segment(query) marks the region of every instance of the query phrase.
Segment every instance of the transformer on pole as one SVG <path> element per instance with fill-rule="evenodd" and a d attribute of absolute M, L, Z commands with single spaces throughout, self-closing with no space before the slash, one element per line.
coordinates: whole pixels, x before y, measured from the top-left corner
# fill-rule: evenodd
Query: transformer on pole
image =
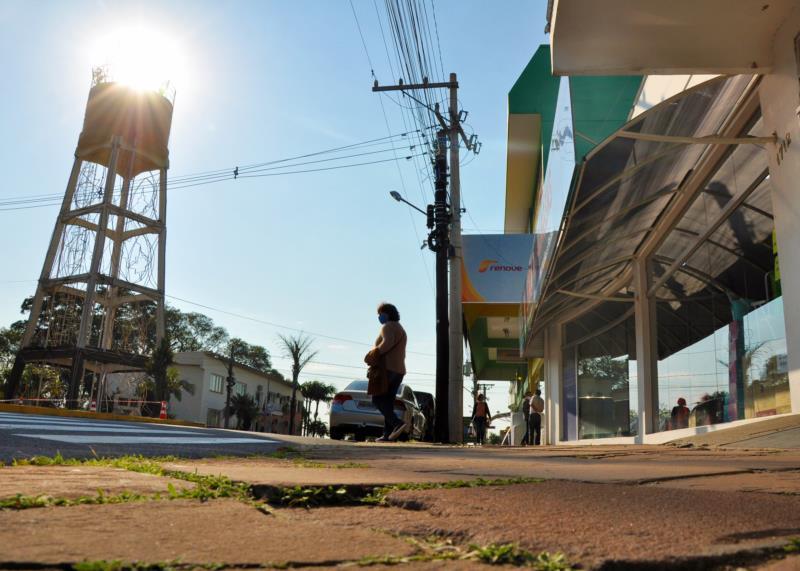
<path fill-rule="evenodd" d="M 66 190 L 44 261 L 25 332 L 7 386 L 8 399 L 18 395 L 26 364 L 37 363 L 59 368 L 68 384 L 66 406 L 76 407 L 87 373 L 103 376 L 108 373 L 143 370 L 148 356 L 165 333 L 165 311 L 164 302 L 168 145 L 175 93 L 168 86 L 159 90 L 141 90 L 110 80 L 106 71 L 97 67 L 93 74 L 84 120 Z"/>

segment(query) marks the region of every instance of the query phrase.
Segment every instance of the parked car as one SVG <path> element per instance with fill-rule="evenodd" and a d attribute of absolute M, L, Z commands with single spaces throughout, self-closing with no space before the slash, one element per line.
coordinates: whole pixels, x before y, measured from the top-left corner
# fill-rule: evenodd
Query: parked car
<path fill-rule="evenodd" d="M 431 443 L 434 439 L 435 415 L 435 401 L 434 397 L 431 393 L 414 391 L 415 396 L 418 404 L 427 421 L 423 437 L 422 439 Z"/>
<path fill-rule="evenodd" d="M 357 380 L 350 383 L 345 389 L 334 396 L 331 406 L 329 431 L 332 439 L 342 440 L 347 434 L 352 434 L 355 440 L 363 441 L 368 436 L 380 437 L 383 433 L 384 419 L 382 415 L 374 405 L 371 396 L 367 394 L 367 380 Z M 412 389 L 407 384 L 401 384 L 397 392 L 394 410 L 399 418 L 410 420 L 411 428 L 401 439 L 413 438 L 421 440 L 425 432 L 426 418 L 420 409 Z"/>

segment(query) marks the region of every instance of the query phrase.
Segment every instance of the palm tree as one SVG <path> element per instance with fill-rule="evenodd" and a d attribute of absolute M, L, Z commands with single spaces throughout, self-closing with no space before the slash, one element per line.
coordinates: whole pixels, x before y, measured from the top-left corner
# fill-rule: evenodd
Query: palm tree
<path fill-rule="evenodd" d="M 237 429 L 249 430 L 253 420 L 260 412 L 258 405 L 254 397 L 248 394 L 237 394 L 232 397 L 228 413 L 229 415 L 235 414 L 237 418 Z"/>
<path fill-rule="evenodd" d="M 317 351 L 311 351 L 311 347 L 313 339 L 303 334 L 299 334 L 295 336 L 286 336 L 279 334 L 279 338 L 284 347 L 285 355 L 292 360 L 292 394 L 290 407 L 289 430 L 289 434 L 294 434 L 295 415 L 297 398 L 298 381 L 301 370 L 317 355 Z"/>
<path fill-rule="evenodd" d="M 328 429 L 327 425 L 323 422 L 318 420 L 315 420 L 308 424 L 308 432 L 313 436 L 325 437 L 328 433 Z"/>
<path fill-rule="evenodd" d="M 337 391 L 336 387 L 332 385 L 323 383 L 319 381 L 312 381 L 308 383 L 310 386 L 310 400 L 315 401 L 314 421 L 318 421 L 318 411 L 320 402 L 330 403 Z"/>
<path fill-rule="evenodd" d="M 315 409 L 312 423 L 316 424 L 318 420 L 318 412 L 320 401 L 327 403 L 331 401 L 336 392 L 336 388 L 332 385 L 326 384 L 316 380 L 303 383 L 300 387 L 301 393 L 310 406 L 311 401 L 315 401 Z M 306 430 L 308 434 L 312 422 L 310 416 L 310 411 L 307 417 Z"/>
<path fill-rule="evenodd" d="M 173 364 L 174 354 L 168 338 L 164 336 L 152 352 L 145 365 L 145 371 L 153 379 L 153 392 L 156 402 L 165 401 L 169 399 L 168 375 L 169 368 Z M 160 409 L 156 407 L 150 407 L 149 414 L 154 417 L 158 415 Z"/>
<path fill-rule="evenodd" d="M 308 436 L 308 429 L 311 418 L 310 407 L 310 403 L 312 399 L 313 389 L 311 382 L 304 382 L 299 387 L 300 392 L 303 397 L 303 410 L 302 408 L 303 416 L 303 432 Z"/>

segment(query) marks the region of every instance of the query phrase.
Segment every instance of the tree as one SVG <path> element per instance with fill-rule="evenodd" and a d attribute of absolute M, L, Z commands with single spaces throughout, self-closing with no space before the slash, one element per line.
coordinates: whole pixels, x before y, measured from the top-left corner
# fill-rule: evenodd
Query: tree
<path fill-rule="evenodd" d="M 237 429 L 246 430 L 250 430 L 253 420 L 257 417 L 260 412 L 258 404 L 253 396 L 248 394 L 236 394 L 231 399 L 230 406 L 228 412 L 229 415 L 236 415 L 237 419 Z"/>
<path fill-rule="evenodd" d="M 146 373 L 153 379 L 154 396 L 154 400 L 158 402 L 168 400 L 169 396 L 168 387 L 168 371 L 174 360 L 174 354 L 168 337 L 164 336 L 148 358 L 145 368 Z"/>
<path fill-rule="evenodd" d="M 230 339 L 229 346 L 234 343 L 236 347 L 236 361 L 241 364 L 251 367 L 265 373 L 269 373 L 272 369 L 271 357 L 266 348 L 256 345 L 252 345 L 239 338 Z"/>
<path fill-rule="evenodd" d="M 167 370 L 166 400 L 169 402 L 173 396 L 180 402 L 182 399 L 182 394 L 184 391 L 194 396 L 196 388 L 194 384 L 180 378 L 178 369 L 170 366 Z M 148 401 L 155 398 L 155 383 L 152 377 L 146 376 L 138 382 L 137 393 L 141 396 L 143 400 Z"/>
<path fill-rule="evenodd" d="M 303 383 L 300 388 L 302 394 L 309 402 L 313 401 L 315 404 L 315 409 L 312 423 L 316 423 L 318 419 L 318 411 L 320 402 L 330 402 L 337 391 L 333 385 L 326 384 L 316 380 Z M 311 421 L 308 428 L 310 427 Z"/>
<path fill-rule="evenodd" d="M 173 350 L 180 352 L 187 351 L 206 351 L 219 352 L 228 342 L 229 336 L 227 331 L 222 327 L 216 326 L 211 318 L 197 312 L 183 313 L 178 309 L 171 306 L 166 306 L 166 316 L 167 328 Z"/>
<path fill-rule="evenodd" d="M 294 435 L 294 429 L 297 397 L 298 383 L 300 373 L 305 366 L 317 355 L 317 351 L 312 351 L 311 347 L 313 339 L 303 334 L 299 334 L 295 336 L 286 336 L 279 334 L 278 336 L 284 347 L 285 355 L 292 360 L 292 392 L 290 408 L 289 433 Z"/>
<path fill-rule="evenodd" d="M 308 428 L 308 433 L 313 436 L 323 437 L 328 435 L 328 429 L 327 425 L 323 422 L 319 420 L 314 420 L 309 423 Z"/>

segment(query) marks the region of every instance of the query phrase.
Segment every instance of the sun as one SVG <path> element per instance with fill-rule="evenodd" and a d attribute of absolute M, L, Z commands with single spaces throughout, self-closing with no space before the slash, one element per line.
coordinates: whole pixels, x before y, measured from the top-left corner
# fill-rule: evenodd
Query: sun
<path fill-rule="evenodd" d="M 185 74 L 185 63 L 179 43 L 176 39 L 155 29 L 142 26 L 134 26 L 119 29 L 100 39 L 93 50 L 93 64 L 106 66 L 109 79 L 129 86 L 139 90 L 161 90 L 168 84 L 180 84 Z"/>

